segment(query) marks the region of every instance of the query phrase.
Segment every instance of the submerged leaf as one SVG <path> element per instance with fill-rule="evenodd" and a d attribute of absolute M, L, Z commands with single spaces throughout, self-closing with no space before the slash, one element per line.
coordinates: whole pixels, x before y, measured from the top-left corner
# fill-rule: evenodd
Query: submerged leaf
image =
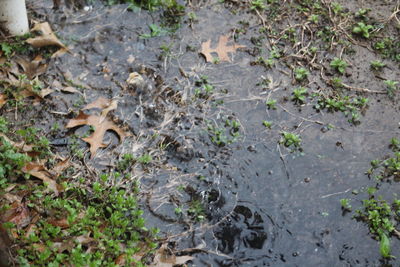
<path fill-rule="evenodd" d="M 191 260 L 193 260 L 193 256 L 176 256 L 168 250 L 166 245 L 164 243 L 157 251 L 155 256 L 153 260 L 153 264 L 149 265 L 151 267 L 172 267 L 176 265 L 181 265 Z"/>
<path fill-rule="evenodd" d="M 99 108 L 103 110 L 100 116 L 96 115 L 87 115 L 81 111 L 77 117 L 69 121 L 66 127 L 69 128 L 73 128 L 79 126 L 88 125 L 93 127 L 94 131 L 92 135 L 86 138 L 81 138 L 90 145 L 91 158 L 93 158 L 99 148 L 107 147 L 107 145 L 103 143 L 103 139 L 106 132 L 109 130 L 114 131 L 119 137 L 122 141 L 127 135 L 124 131 L 117 126 L 113 121 L 106 117 L 107 113 L 117 107 L 117 102 L 103 98 L 100 98 L 88 105 L 83 109 Z"/>
<path fill-rule="evenodd" d="M 232 45 L 227 45 L 229 37 L 227 36 L 220 36 L 219 41 L 216 48 L 212 49 L 211 46 L 211 40 L 205 41 L 207 42 L 202 43 L 201 53 L 205 56 L 207 62 L 213 62 L 214 58 L 211 54 L 212 53 L 217 53 L 219 61 L 230 61 L 230 59 L 228 55 L 228 53 L 234 53 L 239 48 L 245 48 L 246 46 L 234 44 Z"/>

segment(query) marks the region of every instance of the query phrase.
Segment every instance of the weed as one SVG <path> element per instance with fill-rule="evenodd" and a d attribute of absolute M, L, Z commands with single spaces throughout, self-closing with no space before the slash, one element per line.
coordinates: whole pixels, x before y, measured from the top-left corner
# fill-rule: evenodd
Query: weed
<path fill-rule="evenodd" d="M 201 76 L 199 80 L 195 82 L 195 86 L 198 88 L 195 88 L 194 92 L 196 97 L 200 98 L 207 99 L 214 93 L 214 86 L 209 83 L 208 78 L 207 76 Z"/>
<path fill-rule="evenodd" d="M 4 134 L 8 133 L 9 129 L 8 128 L 8 122 L 5 118 L 0 116 L 0 133 L 4 133 Z"/>
<path fill-rule="evenodd" d="M 264 10 L 266 9 L 265 0 L 252 0 L 250 3 L 250 9 L 253 10 Z"/>
<path fill-rule="evenodd" d="M 398 83 L 397 81 L 388 80 L 384 81 L 385 84 L 387 89 L 387 93 L 390 98 L 393 98 L 395 93 L 398 89 Z"/>
<path fill-rule="evenodd" d="M 307 79 L 307 78 L 309 74 L 308 70 L 302 67 L 300 68 L 296 68 L 294 71 L 295 75 L 295 79 L 298 81 L 302 81 L 306 79 Z"/>
<path fill-rule="evenodd" d="M 140 38 L 146 39 L 160 36 L 164 35 L 167 31 L 159 26 L 155 24 L 151 24 L 149 25 L 150 33 L 145 33 L 140 35 Z"/>
<path fill-rule="evenodd" d="M 222 127 L 217 125 L 215 126 L 210 122 L 208 122 L 207 130 L 211 140 L 215 145 L 220 146 L 225 146 L 232 143 L 236 142 L 240 136 L 239 130 L 240 126 L 240 125 L 237 121 L 233 120 L 226 120 L 224 126 Z"/>
<path fill-rule="evenodd" d="M 271 129 L 272 125 L 272 122 L 271 122 L 264 120 L 262 123 L 266 128 Z"/>
<path fill-rule="evenodd" d="M 370 33 L 374 28 L 375 27 L 371 25 L 367 25 L 362 22 L 358 22 L 353 28 L 353 33 L 363 36 L 363 37 L 368 39 L 370 37 Z"/>
<path fill-rule="evenodd" d="M 138 162 L 142 164 L 148 164 L 153 160 L 152 156 L 148 154 L 145 154 L 143 155 L 138 158 L 137 159 Z"/>
<path fill-rule="evenodd" d="M 343 210 L 351 211 L 352 207 L 350 204 L 350 200 L 345 198 L 343 199 L 341 199 L 340 202 Z"/>
<path fill-rule="evenodd" d="M 276 110 L 277 109 L 276 107 L 277 101 L 273 99 L 269 100 L 266 101 L 266 105 L 268 109 Z"/>
<path fill-rule="evenodd" d="M 135 161 L 133 154 L 129 153 L 122 155 L 122 159 L 118 161 L 117 165 L 117 169 L 120 171 L 124 171 L 128 169 L 129 169 L 130 165 L 131 167 Z"/>
<path fill-rule="evenodd" d="M 194 219 L 197 221 L 203 221 L 205 218 L 205 210 L 203 204 L 200 200 L 198 200 L 194 199 L 196 200 L 192 200 L 189 204 L 188 214 Z"/>
<path fill-rule="evenodd" d="M 373 60 L 375 61 L 371 61 L 370 64 L 371 68 L 374 70 L 380 70 L 387 65 L 381 61 L 377 60 Z"/>
<path fill-rule="evenodd" d="M 336 70 L 342 74 L 344 74 L 347 66 L 349 65 L 343 60 L 339 58 L 335 58 L 331 61 L 330 65 L 332 68 Z"/>
<path fill-rule="evenodd" d="M 309 15 L 308 21 L 310 21 L 314 23 L 314 24 L 318 24 L 319 20 L 319 15 L 313 14 L 312 13 L 310 17 Z"/>
<path fill-rule="evenodd" d="M 293 133 L 287 132 L 283 131 L 285 132 L 281 132 L 282 137 L 279 143 L 284 145 L 285 147 L 292 148 L 292 151 L 297 150 L 301 150 L 301 139 L 299 135 Z"/>
<path fill-rule="evenodd" d="M 340 4 L 336 2 L 332 2 L 331 5 L 332 9 L 334 13 L 334 14 L 338 15 L 339 14 L 343 11 L 343 6 Z"/>
<path fill-rule="evenodd" d="M 31 158 L 25 154 L 19 153 L 10 142 L 9 142 L 2 136 L 0 136 L 0 144 L 1 142 L 0 151 L 0 187 L 4 187 L 7 183 L 8 180 L 14 180 L 20 176 L 24 176 L 21 171 L 21 168 L 31 161 Z"/>
<path fill-rule="evenodd" d="M 307 89 L 302 87 L 301 87 L 294 89 L 292 95 L 293 93 L 292 101 L 293 101 L 298 104 L 304 104 L 306 99 L 307 91 Z"/>

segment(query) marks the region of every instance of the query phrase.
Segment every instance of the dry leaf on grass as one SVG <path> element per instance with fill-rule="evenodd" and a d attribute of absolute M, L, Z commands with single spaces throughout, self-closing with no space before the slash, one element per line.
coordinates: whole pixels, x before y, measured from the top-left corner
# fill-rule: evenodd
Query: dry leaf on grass
<path fill-rule="evenodd" d="M 22 169 L 23 172 L 35 177 L 41 180 L 47 184 L 48 188 L 54 191 L 55 195 L 58 196 L 59 194 L 63 189 L 61 185 L 57 184 L 55 180 L 53 180 L 54 176 L 41 164 L 39 164 L 31 162 L 24 166 Z"/>
<path fill-rule="evenodd" d="M 214 58 L 211 53 L 215 53 L 218 55 L 218 59 L 221 61 L 226 61 L 230 62 L 230 59 L 228 53 L 234 53 L 239 48 L 245 48 L 246 46 L 234 44 L 232 45 L 227 45 L 229 38 L 229 36 L 219 36 L 219 41 L 216 48 L 212 49 L 211 46 L 211 40 L 205 41 L 207 42 L 202 43 L 201 54 L 203 54 L 206 59 L 207 62 L 213 62 Z"/>
<path fill-rule="evenodd" d="M 6 95 L 2 94 L 0 94 L 0 109 L 5 103 L 6 105 L 7 99 Z"/>
<path fill-rule="evenodd" d="M 15 61 L 21 66 L 23 70 L 23 74 L 25 74 L 28 78 L 30 80 L 46 72 L 48 65 L 49 64 L 43 63 L 42 62 L 43 58 L 41 55 L 37 55 L 32 61 L 29 61 L 23 58 L 19 58 Z"/>
<path fill-rule="evenodd" d="M 67 47 L 61 42 L 59 40 L 52 30 L 48 22 L 44 22 L 42 23 L 36 23 L 34 27 L 30 30 L 33 31 L 39 31 L 41 32 L 41 36 L 39 36 L 32 38 L 27 39 L 26 42 L 32 45 L 33 47 L 38 48 L 48 46 L 56 46 L 60 48 L 56 53 L 54 53 L 52 57 L 58 56 L 63 54 L 68 51 Z"/>
<path fill-rule="evenodd" d="M 101 116 L 95 115 L 87 115 L 81 111 L 79 115 L 75 119 L 71 119 L 68 123 L 66 127 L 69 128 L 73 128 L 78 126 L 87 125 L 94 127 L 94 133 L 90 136 L 86 138 L 81 138 L 90 145 L 91 158 L 93 158 L 97 150 L 100 148 L 106 147 L 107 145 L 103 143 L 103 139 L 106 132 L 109 130 L 114 131 L 119 137 L 122 141 L 127 135 L 124 131 L 117 126 L 113 121 L 106 117 L 107 113 L 112 109 L 116 108 L 116 103 L 113 104 L 113 101 L 106 99 L 99 98 L 99 99 L 88 105 L 83 109 L 98 108 L 105 108 L 103 111 Z"/>
<path fill-rule="evenodd" d="M 63 87 L 60 89 L 62 92 L 71 93 L 75 93 L 82 94 L 80 91 L 73 87 L 69 86 L 65 87 Z"/>
<path fill-rule="evenodd" d="M 9 222 L 13 223 L 19 228 L 23 228 L 29 224 L 31 220 L 30 212 L 25 203 L 21 203 L 16 201 L 17 202 L 12 203 L 9 209 L 8 209 L 2 214 L 0 218 L 2 222 Z"/>
<path fill-rule="evenodd" d="M 169 253 L 168 249 L 166 244 L 163 244 L 157 251 L 153 260 L 153 263 L 148 267 L 172 267 L 176 265 L 181 265 L 193 259 L 193 257 L 189 256 L 176 256 L 173 254 Z"/>
<path fill-rule="evenodd" d="M 104 109 L 110 106 L 112 100 L 102 97 L 100 97 L 91 103 L 86 105 L 83 109 L 84 110 L 86 110 L 94 108 L 100 109 Z"/>

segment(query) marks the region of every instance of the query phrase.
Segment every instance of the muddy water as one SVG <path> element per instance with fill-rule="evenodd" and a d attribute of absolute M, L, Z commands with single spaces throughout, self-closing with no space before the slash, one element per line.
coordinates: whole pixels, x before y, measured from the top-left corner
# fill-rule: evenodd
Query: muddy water
<path fill-rule="evenodd" d="M 254 59 L 249 53 L 252 45 L 249 39 L 257 34 L 258 19 L 250 14 L 234 15 L 220 4 L 209 4 L 194 9 L 199 20 L 190 27 L 184 23 L 176 33 L 147 39 L 140 38 L 141 33 L 149 33 L 148 24 L 160 22 L 156 14 L 126 12 L 126 6 L 103 7 L 98 5 L 88 12 L 78 11 L 68 14 L 53 12 L 49 2 L 34 1 L 32 9 L 46 17 L 71 48 L 72 54 L 61 57 L 53 65 L 55 76 L 62 77 L 62 72 L 69 71 L 74 79 L 84 85 L 85 101 L 90 102 L 99 96 L 114 97 L 120 101 L 116 115 L 137 137 L 114 149 L 120 153 L 136 151 L 153 151 L 157 144 L 147 137 L 156 132 L 173 144 L 163 152 L 154 152 L 160 159 L 151 173 L 145 170 L 135 173 L 151 196 L 144 203 L 149 224 L 161 228 L 161 236 L 168 236 L 178 250 L 195 248 L 193 266 L 377 266 L 381 264 L 378 243 L 368 235 L 368 227 L 352 219 L 350 214 L 343 214 L 338 200 L 349 197 L 356 207 L 362 197 L 351 193 L 376 184 L 364 175 L 372 159 L 380 158 L 388 153 L 388 139 L 399 135 L 398 105 L 384 96 L 369 95 L 370 105 L 358 126 L 351 125 L 342 113 L 317 113 L 312 107 L 312 103 L 299 107 L 284 98 L 290 96 L 292 79 L 286 75 L 291 69 L 278 63 L 276 68 L 268 71 L 259 66 L 249 66 Z M 249 30 L 236 41 L 250 48 L 232 55 L 232 62 L 206 63 L 198 53 L 201 43 L 209 39 L 216 43 L 219 35 L 228 34 L 242 19 L 250 22 Z M 226 117 L 236 118 L 241 124 L 239 141 L 222 147 L 214 145 L 208 136 L 206 119 L 222 123 Z M 202 200 L 206 210 L 206 219 L 202 222 L 188 224 L 174 214 L 175 203 L 186 203 L 194 196 Z M 214 99 L 223 100 L 223 105 L 215 105 L 211 101 L 193 100 L 195 81 L 202 75 L 207 75 L 209 82 L 215 86 Z M 130 72 L 143 70 L 147 68 L 143 75 L 150 86 L 144 94 L 134 94 L 123 86 Z M 281 130 L 301 134 L 303 153 L 293 153 L 278 144 Z M 60 112 L 67 112 L 80 98 L 59 93 L 52 100 L 63 98 L 67 105 L 58 107 Z M 366 70 L 355 68 L 354 79 L 371 85 L 373 90 L 380 90 L 377 80 L 366 82 Z M 362 66 L 362 57 L 374 57 L 360 47 L 352 57 L 355 66 Z M 397 183 L 383 185 L 380 192 L 390 198 L 400 188 Z M 273 79 L 272 88 L 268 91 L 257 86 L 263 76 Z M 267 110 L 264 103 L 268 97 L 279 100 L 277 110 Z M 393 80 L 399 80 L 398 69 L 395 64 L 385 74 Z M 98 167 L 111 150 L 101 153 L 91 164 Z M 168 57 L 160 58 L 162 44 L 172 47 Z M 171 96 L 177 92 L 187 98 L 174 102 Z M 270 130 L 261 125 L 264 119 L 274 124 Z M 395 256 L 400 247 L 394 240 L 392 250 Z M 314 89 L 322 83 L 317 79 L 309 86 Z M 190 147 L 182 153 L 179 147 Z M 334 125 L 333 129 L 327 130 L 327 124 Z"/>

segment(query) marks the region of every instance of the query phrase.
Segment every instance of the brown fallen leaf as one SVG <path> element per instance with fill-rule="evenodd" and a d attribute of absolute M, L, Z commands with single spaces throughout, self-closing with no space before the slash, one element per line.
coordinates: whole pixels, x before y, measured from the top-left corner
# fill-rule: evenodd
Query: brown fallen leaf
<path fill-rule="evenodd" d="M 55 180 L 53 180 L 53 176 L 43 165 L 31 162 L 30 162 L 22 168 L 22 171 L 41 180 L 47 184 L 48 188 L 54 191 L 55 195 L 58 196 L 59 194 L 63 189 L 61 185 L 57 184 Z"/>
<path fill-rule="evenodd" d="M 213 62 L 214 58 L 211 53 L 217 53 L 218 57 L 220 61 L 226 61 L 230 62 L 230 57 L 229 59 L 228 53 L 232 53 L 236 52 L 237 49 L 241 48 L 245 48 L 246 46 L 234 44 L 232 45 L 227 45 L 229 37 L 230 36 L 219 36 L 219 41 L 216 48 L 212 49 L 211 46 L 211 40 L 205 41 L 207 42 L 202 43 L 201 54 L 203 54 L 206 59 L 206 62 Z"/>
<path fill-rule="evenodd" d="M 0 108 L 5 104 L 7 103 L 7 99 L 6 95 L 2 94 L 0 94 Z"/>
<path fill-rule="evenodd" d="M 2 222 L 9 222 L 13 223 L 19 228 L 23 228 L 29 224 L 31 220 L 30 212 L 25 203 L 21 203 L 16 201 L 17 202 L 12 203 L 9 209 L 8 209 L 2 214 L 0 218 Z"/>
<path fill-rule="evenodd" d="M 41 36 L 39 36 L 27 39 L 26 42 L 32 45 L 33 47 L 38 48 L 48 46 L 56 46 L 60 48 L 54 55 L 53 53 L 53 57 L 62 55 L 63 54 L 68 51 L 67 47 L 60 41 L 59 40 L 52 30 L 48 22 L 45 22 L 41 23 L 36 23 L 32 29 L 30 30 L 33 31 L 37 31 L 41 32 Z"/>
<path fill-rule="evenodd" d="M 64 219 L 55 220 L 57 219 L 49 219 L 47 222 L 51 225 L 62 228 L 63 229 L 69 228 L 70 226 L 70 225 L 67 220 L 68 219 L 62 218 Z"/>
<path fill-rule="evenodd" d="M 168 251 L 166 244 L 163 244 L 157 251 L 153 260 L 153 263 L 148 266 L 151 267 L 172 267 L 176 265 L 180 265 L 184 264 L 189 261 L 194 259 L 193 257 L 189 256 L 176 256 Z"/>
<path fill-rule="evenodd" d="M 86 110 L 94 108 L 100 109 L 104 109 L 110 106 L 110 105 L 112 101 L 113 100 L 102 97 L 100 97 L 91 103 L 86 105 L 83 109 L 84 110 Z"/>
<path fill-rule="evenodd" d="M 17 58 L 16 61 L 22 68 L 23 70 L 23 74 L 25 74 L 28 78 L 30 80 L 46 72 L 48 65 L 49 64 L 43 63 L 42 62 L 43 58 L 41 55 L 37 55 L 32 61 L 29 61 L 23 58 Z"/>
<path fill-rule="evenodd" d="M 71 93 L 75 93 L 82 94 L 80 91 L 73 87 L 69 86 L 65 87 L 63 87 L 60 89 L 62 92 Z"/>
<path fill-rule="evenodd" d="M 115 132 L 119 137 L 121 141 L 128 135 L 124 131 L 117 126 L 113 121 L 106 117 L 94 115 L 87 115 L 81 111 L 78 117 L 74 118 L 69 121 L 66 127 L 69 128 L 73 128 L 78 126 L 87 125 L 93 126 L 95 130 L 93 134 L 86 138 L 81 138 L 90 145 L 91 158 L 93 158 L 98 149 L 108 146 L 102 142 L 106 131 L 110 130 Z"/>

